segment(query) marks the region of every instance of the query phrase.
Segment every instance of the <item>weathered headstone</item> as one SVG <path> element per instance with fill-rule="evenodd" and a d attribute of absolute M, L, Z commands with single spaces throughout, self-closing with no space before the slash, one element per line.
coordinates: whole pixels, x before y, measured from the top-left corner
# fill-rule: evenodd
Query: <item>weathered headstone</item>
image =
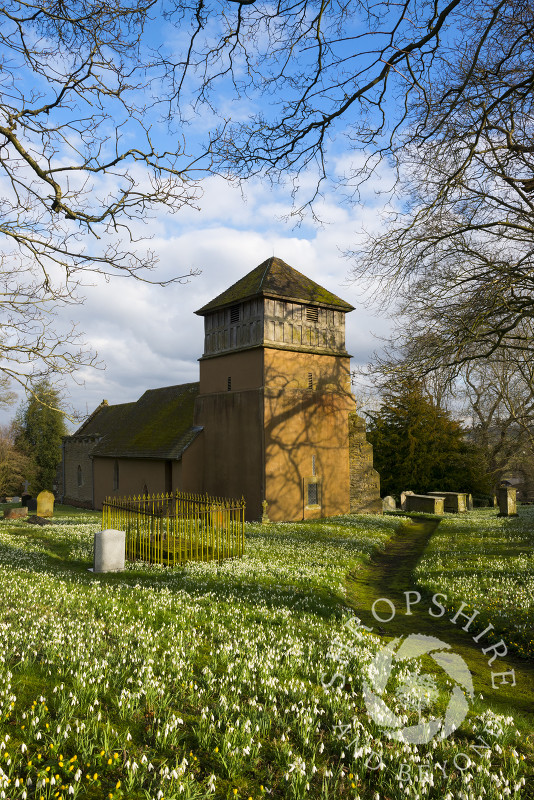
<path fill-rule="evenodd" d="M 408 512 L 415 512 L 430 513 L 440 515 L 444 515 L 444 497 L 440 496 L 418 495 L 411 493 L 406 495 L 406 506 L 405 510 Z"/>
<path fill-rule="evenodd" d="M 97 573 L 123 571 L 124 570 L 125 560 L 125 532 L 111 529 L 107 529 L 94 534 L 94 553 L 93 572 Z"/>
<path fill-rule="evenodd" d="M 28 500 L 27 504 L 27 508 L 29 512 L 35 511 L 34 512 L 38 511 L 37 510 L 37 499 L 32 497 L 31 496 Z"/>
<path fill-rule="evenodd" d="M 11 502 L 15 503 L 19 503 L 21 500 L 22 499 L 18 496 L 15 496 L 11 498 Z"/>
<path fill-rule="evenodd" d="M 391 496 L 387 496 L 382 499 L 383 509 L 384 512 L 389 511 L 396 511 L 396 503 L 395 499 Z"/>
<path fill-rule="evenodd" d="M 499 515 L 497 516 L 517 516 L 517 508 L 516 489 L 512 487 L 500 487 L 498 491 Z"/>
<path fill-rule="evenodd" d="M 21 498 L 21 505 L 25 507 L 27 507 L 29 502 L 32 498 L 31 494 L 27 493 L 23 493 L 22 497 Z"/>
<path fill-rule="evenodd" d="M 54 504 L 55 497 L 52 492 L 45 490 L 39 493 L 37 497 L 37 515 L 41 517 L 48 517 L 53 516 Z"/>
<path fill-rule="evenodd" d="M 457 513 L 466 512 L 467 510 L 467 493 L 432 491 L 427 494 L 433 496 L 444 497 L 445 499 L 444 508 L 445 512 Z"/>
<path fill-rule="evenodd" d="M 29 481 L 27 480 L 26 479 L 23 483 L 23 494 L 29 494 Z"/>
<path fill-rule="evenodd" d="M 474 506 L 473 503 L 473 498 L 472 494 L 467 494 L 467 509 L 468 511 L 472 511 Z"/>
<path fill-rule="evenodd" d="M 403 492 L 402 492 L 400 496 L 401 508 L 402 510 L 406 510 L 406 497 L 409 495 L 413 495 L 414 493 L 413 491 L 407 490 Z"/>
<path fill-rule="evenodd" d="M 28 513 L 28 507 L 18 507 L 14 508 L 4 509 L 4 519 L 16 519 L 20 518 L 27 517 Z"/>

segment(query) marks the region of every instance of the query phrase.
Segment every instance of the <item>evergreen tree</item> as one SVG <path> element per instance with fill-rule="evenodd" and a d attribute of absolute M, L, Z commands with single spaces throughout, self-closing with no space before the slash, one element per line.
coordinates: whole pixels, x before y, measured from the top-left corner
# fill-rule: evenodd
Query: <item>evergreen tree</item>
<path fill-rule="evenodd" d="M 20 410 L 17 416 L 16 424 L 17 428 L 16 445 L 21 450 L 31 459 L 35 466 L 35 476 L 31 481 L 31 489 L 33 493 L 46 489 L 51 490 L 56 478 L 57 467 L 61 460 L 61 446 L 62 438 L 67 432 L 63 414 L 61 410 L 61 400 L 59 392 L 45 379 L 34 386 L 34 394 Z"/>
<path fill-rule="evenodd" d="M 383 403 L 378 412 L 369 413 L 368 438 L 374 449 L 374 465 L 380 474 L 383 494 L 399 495 L 403 490 L 409 489 L 419 493 L 437 490 L 482 493 L 488 492 L 488 483 L 484 466 L 484 460 L 477 448 L 466 440 L 460 424 L 450 418 L 449 414 L 424 395 L 421 383 L 411 378 L 397 378 L 394 384 L 387 387 L 383 395 Z"/>

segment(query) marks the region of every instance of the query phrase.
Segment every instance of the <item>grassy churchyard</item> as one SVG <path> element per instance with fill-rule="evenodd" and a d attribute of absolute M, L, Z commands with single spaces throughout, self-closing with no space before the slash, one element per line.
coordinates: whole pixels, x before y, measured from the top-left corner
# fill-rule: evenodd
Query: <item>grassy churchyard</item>
<path fill-rule="evenodd" d="M 195 563 L 172 569 L 136 563 L 120 574 L 91 575 L 92 535 L 101 528 L 99 514 L 58 507 L 53 524 L 42 528 L 19 521 L 0 521 L 1 624 L 0 629 L 0 798 L 254 798 L 394 799 L 407 798 L 533 798 L 534 706 L 533 654 L 534 558 L 534 507 L 520 508 L 520 518 L 499 519 L 490 508 L 444 519 L 439 525 L 392 516 L 354 516 L 301 524 L 248 525 L 245 558 L 221 563 Z M 462 658 L 469 667 L 474 689 L 465 718 L 452 732 L 416 744 L 399 740 L 398 731 L 433 718 L 447 719 L 456 676 L 429 649 L 419 660 L 394 657 L 400 641 L 413 633 L 434 636 Z M 504 655 L 500 640 L 508 642 L 510 652 Z M 474 607 L 481 613 L 468 625 Z M 376 682 L 387 670 L 383 686 Z"/>

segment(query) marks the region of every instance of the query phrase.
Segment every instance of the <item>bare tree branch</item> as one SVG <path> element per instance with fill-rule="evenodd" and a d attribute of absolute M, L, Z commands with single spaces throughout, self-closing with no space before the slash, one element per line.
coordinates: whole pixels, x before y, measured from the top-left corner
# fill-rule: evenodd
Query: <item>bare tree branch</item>
<path fill-rule="evenodd" d="M 162 285 L 186 280 L 198 271 L 179 264 L 176 275 L 163 281 L 155 272 L 157 257 L 137 233 L 157 207 L 174 212 L 185 206 L 197 206 L 201 193 L 197 178 L 210 171 L 209 145 L 189 156 L 180 136 L 165 137 L 159 133 L 148 83 L 161 80 L 164 76 L 145 39 L 155 0 L 120 0 L 112 4 L 91 0 L 75 0 L 71 3 L 10 0 L 0 10 L 0 56 L 2 67 L 0 94 L 0 372 L 31 390 L 31 383 L 51 373 L 67 375 L 81 366 L 98 364 L 96 355 L 83 342 L 74 324 L 64 332 L 54 323 L 59 308 L 82 302 L 80 290 L 94 275 L 123 276 Z"/>

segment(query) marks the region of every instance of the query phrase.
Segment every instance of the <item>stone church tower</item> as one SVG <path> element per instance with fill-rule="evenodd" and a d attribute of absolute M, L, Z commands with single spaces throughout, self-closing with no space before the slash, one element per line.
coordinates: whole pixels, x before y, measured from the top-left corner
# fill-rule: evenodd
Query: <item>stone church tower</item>
<path fill-rule="evenodd" d="M 191 487 L 202 484 L 202 490 L 213 495 L 246 497 L 248 519 L 259 519 L 264 499 L 268 502 L 268 515 L 272 521 L 307 519 L 354 512 L 381 512 L 378 475 L 372 468 L 372 447 L 366 442 L 364 422 L 357 416 L 350 381 L 350 357 L 345 348 L 345 316 L 353 307 L 273 256 L 195 313 L 205 317 L 205 351 L 200 360 L 200 385 L 194 411 L 194 425 L 203 431 L 196 447 L 203 450 L 194 461 L 200 466 L 190 473 Z"/>

